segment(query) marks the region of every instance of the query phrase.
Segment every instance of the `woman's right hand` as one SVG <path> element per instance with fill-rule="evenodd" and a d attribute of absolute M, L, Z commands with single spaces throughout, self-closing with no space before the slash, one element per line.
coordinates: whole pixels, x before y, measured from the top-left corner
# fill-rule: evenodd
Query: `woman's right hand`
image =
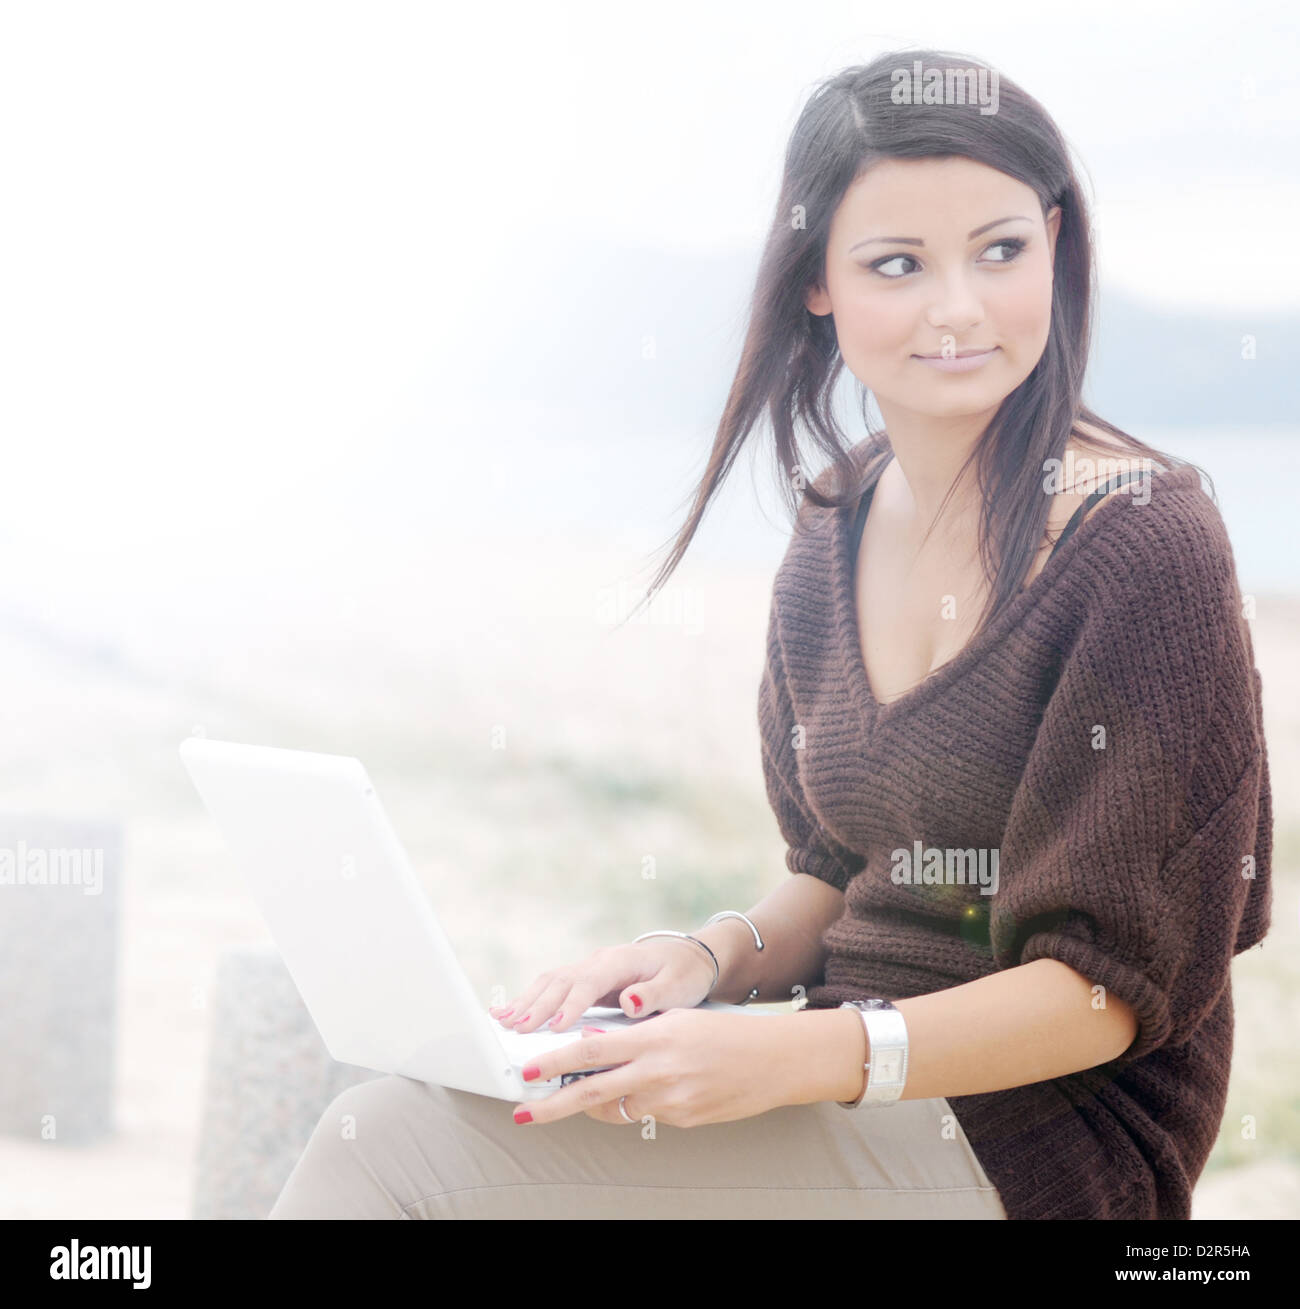
<path fill-rule="evenodd" d="M 696 944 L 676 938 L 659 937 L 643 942 L 601 948 L 579 962 L 540 974 L 507 1005 L 489 1007 L 489 1013 L 512 1030 L 531 1033 L 544 1025 L 556 1032 L 567 1029 L 589 1006 L 618 1007 L 629 1017 L 642 1017 L 669 1009 L 695 1007 L 706 998 L 713 985 L 714 971 L 708 955 Z"/>

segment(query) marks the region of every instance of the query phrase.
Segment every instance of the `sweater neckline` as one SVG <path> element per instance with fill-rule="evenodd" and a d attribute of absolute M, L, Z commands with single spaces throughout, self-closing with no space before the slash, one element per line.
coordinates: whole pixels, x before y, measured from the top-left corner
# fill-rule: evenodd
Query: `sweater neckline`
<path fill-rule="evenodd" d="M 854 703 L 864 723 L 897 717 L 926 702 L 967 672 L 993 644 L 1016 627 L 1063 574 L 1081 548 L 1080 544 L 1098 530 L 1097 524 L 1115 511 L 1115 504 L 1130 500 L 1130 495 L 1113 493 L 1104 497 L 1078 526 L 1069 539 L 1050 556 L 1040 573 L 956 653 L 908 690 L 887 702 L 879 702 L 872 691 L 862 655 L 855 582 L 854 519 L 862 498 L 834 511 L 831 530 L 833 550 L 832 577 L 841 663 Z M 1152 474 L 1152 486 L 1191 472 L 1200 486 L 1199 474 L 1189 464 Z M 883 459 L 861 493 L 871 495 L 892 458 Z"/>

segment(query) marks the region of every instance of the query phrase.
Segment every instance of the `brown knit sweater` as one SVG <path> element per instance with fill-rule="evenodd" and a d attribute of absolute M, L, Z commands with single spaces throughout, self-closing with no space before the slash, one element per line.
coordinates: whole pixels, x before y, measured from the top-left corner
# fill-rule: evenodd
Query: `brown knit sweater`
<path fill-rule="evenodd" d="M 861 660 L 853 579 L 852 509 L 825 510 L 806 502 L 775 580 L 759 709 L 767 792 L 786 842 L 788 869 L 818 877 L 844 891 L 843 914 L 825 933 L 826 973 L 807 993 L 811 1009 L 871 996 L 895 999 L 936 992 L 1044 957 L 1057 958 L 1135 1008 L 1139 1034 L 1122 1057 L 1081 1073 L 997 1092 L 946 1097 L 1012 1218 L 1188 1218 L 1191 1194 L 1223 1119 L 1233 1042 L 1231 957 L 1262 941 L 1271 920 L 1271 807 L 1259 678 L 1225 528 L 1195 469 L 1183 467 L 1151 476 L 1149 504 L 1125 488 L 1105 497 L 1032 582 L 954 658 L 896 701 L 876 703 Z"/>

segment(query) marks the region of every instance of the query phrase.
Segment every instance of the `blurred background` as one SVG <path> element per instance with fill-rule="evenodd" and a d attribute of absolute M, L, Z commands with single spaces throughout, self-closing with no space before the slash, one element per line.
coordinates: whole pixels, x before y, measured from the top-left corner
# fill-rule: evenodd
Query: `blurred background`
<path fill-rule="evenodd" d="M 547 968 L 657 926 L 689 930 L 719 908 L 748 908 L 789 874 L 761 778 L 756 708 L 772 579 L 789 534 L 759 432 L 660 599 L 623 626 L 685 514 L 735 370 L 756 263 L 793 121 L 819 78 L 892 48 L 931 44 L 989 60 L 1047 105 L 1076 153 L 1094 206 L 1102 300 L 1087 401 L 1108 420 L 1209 470 L 1255 615 L 1275 809 L 1275 920 L 1269 940 L 1234 963 L 1238 1037 L 1224 1129 L 1197 1193 L 1195 1217 L 1300 1215 L 1298 788 L 1300 776 L 1297 361 L 1300 272 L 1296 30 L 1281 4 L 1091 4 L 1086 17 L 1015 0 L 989 12 L 937 2 L 890 27 L 860 4 L 501 5 L 150 3 L 6 5 L 0 20 L 0 147 L 7 190 L 0 258 L 0 401 L 6 493 L 0 528 L 0 664 L 6 685 L 0 831 L 81 833 L 109 854 L 103 896 L 23 908 L 7 916 L 0 1217 L 181 1217 L 204 1212 L 205 1145 L 230 1061 L 258 1059 L 230 1034 L 241 1005 L 220 994 L 221 961 L 269 937 L 176 754 L 187 734 L 358 756 L 366 766 L 485 1004 Z M 41 1107 L 50 1085 L 69 1090 L 61 1134 Z"/>

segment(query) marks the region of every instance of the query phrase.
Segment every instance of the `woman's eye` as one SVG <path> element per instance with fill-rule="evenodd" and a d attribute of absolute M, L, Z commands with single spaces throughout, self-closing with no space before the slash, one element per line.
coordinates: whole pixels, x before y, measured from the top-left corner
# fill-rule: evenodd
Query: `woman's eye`
<path fill-rule="evenodd" d="M 901 262 L 915 264 L 919 261 L 908 255 L 900 254 L 887 257 L 870 266 L 871 270 L 890 280 L 898 280 L 909 275 L 904 271 L 884 271 L 892 265 L 896 265 Z M 997 242 L 987 247 L 986 252 L 1003 248 L 1008 252 L 1003 257 L 993 258 L 988 262 L 1005 264 L 1014 261 L 1025 247 L 1025 241 L 1017 238 L 1008 238 Z"/>
<path fill-rule="evenodd" d="M 1025 246 L 1024 241 L 1017 239 L 1006 239 L 995 243 L 988 249 L 1008 248 L 1012 252 L 1004 258 L 993 260 L 993 262 L 1011 262 Z"/>
<path fill-rule="evenodd" d="M 906 274 L 895 272 L 884 272 L 883 270 L 890 265 L 903 261 L 913 263 L 917 262 L 911 256 L 903 255 L 896 255 L 887 258 L 871 266 L 873 270 L 890 279 L 895 279 Z"/>

